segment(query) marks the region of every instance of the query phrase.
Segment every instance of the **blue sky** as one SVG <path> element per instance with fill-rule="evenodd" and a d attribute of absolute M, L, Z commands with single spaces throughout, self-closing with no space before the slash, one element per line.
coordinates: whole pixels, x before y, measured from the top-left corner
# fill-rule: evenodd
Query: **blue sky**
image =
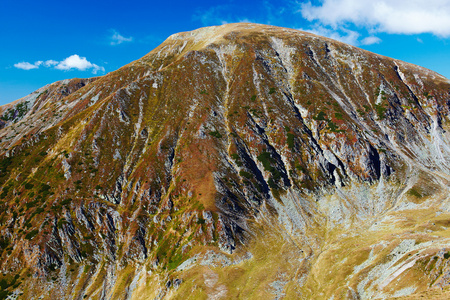
<path fill-rule="evenodd" d="M 426 67 L 450 78 L 450 0 L 336 0 L 292 1 L 288 0 L 246 1 L 233 0 L 219 2 L 203 1 L 142 1 L 138 0 L 118 1 L 91 0 L 59 1 L 0 0 L 0 105 L 16 100 L 49 83 L 67 78 L 100 76 L 115 70 L 126 64 L 143 56 L 162 42 L 173 33 L 192 30 L 201 27 L 236 22 L 253 22 L 306 30 L 343 41 L 376 53 L 399 59 Z"/>

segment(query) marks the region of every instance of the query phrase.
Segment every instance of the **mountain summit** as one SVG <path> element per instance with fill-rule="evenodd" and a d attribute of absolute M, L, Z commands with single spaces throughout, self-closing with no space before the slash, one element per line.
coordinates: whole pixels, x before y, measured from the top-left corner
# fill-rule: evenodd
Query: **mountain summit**
<path fill-rule="evenodd" d="M 271 26 L 241 23 L 205 28 L 173 35 L 144 57 L 102 77 L 66 80 L 50 84 L 23 98 L 1 107 L 0 152 L 0 198 L 1 298 L 48 299 L 381 299 L 397 297 L 448 297 L 450 278 L 450 138 L 449 134 L 450 80 L 432 71 L 305 32 Z"/>

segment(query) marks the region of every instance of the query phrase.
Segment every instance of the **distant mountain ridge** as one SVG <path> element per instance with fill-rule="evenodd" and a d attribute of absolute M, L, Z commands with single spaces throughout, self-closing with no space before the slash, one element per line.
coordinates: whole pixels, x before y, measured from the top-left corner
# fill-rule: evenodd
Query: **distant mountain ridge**
<path fill-rule="evenodd" d="M 298 30 L 240 22 L 175 34 L 144 57 L 102 77 L 58 81 L 10 104 L 0 107 L 0 236 L 2 297 L 58 299 L 375 299 L 449 296 L 450 272 L 450 205 L 449 201 L 450 161 L 450 81 L 433 71 Z"/>

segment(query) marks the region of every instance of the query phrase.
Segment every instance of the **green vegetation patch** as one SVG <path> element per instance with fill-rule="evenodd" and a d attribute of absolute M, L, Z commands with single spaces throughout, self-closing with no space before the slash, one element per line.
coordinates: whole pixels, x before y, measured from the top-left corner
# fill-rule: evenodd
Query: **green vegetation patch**
<path fill-rule="evenodd" d="M 240 176 L 243 177 L 247 178 L 248 179 L 252 179 L 254 177 L 251 173 L 241 170 L 239 173 Z"/>
<path fill-rule="evenodd" d="M 8 109 L 0 118 L 4 121 L 11 121 L 21 119 L 28 111 L 28 101 L 20 103 L 14 107 Z"/>
<path fill-rule="evenodd" d="M 21 283 L 20 281 L 16 281 L 18 280 L 20 276 L 17 274 L 10 280 L 7 279 L 9 278 L 4 278 L 0 280 L 0 300 L 7 299 L 12 293 L 13 292 L 9 290 L 12 289 L 16 289 Z"/>
<path fill-rule="evenodd" d="M 326 114 L 322 111 L 320 111 L 316 117 L 313 117 L 313 119 L 317 121 L 322 121 L 323 119 L 323 121 L 327 120 L 326 118 Z"/>
<path fill-rule="evenodd" d="M 38 233 L 40 231 L 36 230 L 32 230 L 32 231 L 27 234 L 26 234 L 25 238 L 28 240 L 30 240 L 34 238 Z"/>
<path fill-rule="evenodd" d="M 4 237 L 0 238 L 0 248 L 2 249 L 6 249 L 10 244 L 10 240 Z"/>
<path fill-rule="evenodd" d="M 385 114 L 386 108 L 381 104 L 375 104 L 376 114 L 377 112 L 377 117 L 379 120 L 383 120 L 385 118 Z"/>
<path fill-rule="evenodd" d="M 66 219 L 65 218 L 61 218 L 58 222 L 57 224 L 57 228 L 60 229 L 62 229 L 63 226 L 68 223 Z"/>
<path fill-rule="evenodd" d="M 0 172 L 1 172 L 0 176 L 4 176 L 6 174 L 7 170 L 7 169 L 12 163 L 12 158 L 10 157 L 4 157 L 0 162 Z"/>
<path fill-rule="evenodd" d="M 237 153 L 233 153 L 230 155 L 233 160 L 239 160 L 240 158 L 238 154 Z"/>
<path fill-rule="evenodd" d="M 275 167 L 271 166 L 277 162 L 274 160 L 269 152 L 264 151 L 256 158 L 263 164 L 264 170 L 265 170 L 271 173 L 271 177 L 269 177 L 268 182 L 269 187 L 274 188 L 272 189 L 277 188 L 277 184 L 281 177 L 281 173 Z"/>
<path fill-rule="evenodd" d="M 416 197 L 417 198 L 422 198 L 423 196 L 417 188 L 411 188 L 407 193 L 412 196 Z"/>
<path fill-rule="evenodd" d="M 240 159 L 239 155 L 237 153 L 233 153 L 230 155 L 231 157 L 240 168 L 243 164 L 241 160 Z"/>
<path fill-rule="evenodd" d="M 168 265 L 168 270 L 173 270 L 177 268 L 181 263 L 183 261 L 183 257 L 182 254 L 175 254 L 177 255 L 173 255 L 169 258 Z"/>
<path fill-rule="evenodd" d="M 70 198 L 66 199 L 65 199 L 59 203 L 61 204 L 59 205 L 64 206 L 69 205 L 72 201 L 72 199 Z"/>
<path fill-rule="evenodd" d="M 287 135 L 287 142 L 288 146 L 290 149 L 294 149 L 294 141 L 295 135 L 292 133 L 288 132 Z"/>
<path fill-rule="evenodd" d="M 38 192 L 41 196 L 45 198 L 46 197 L 52 193 L 50 191 L 51 187 L 51 186 L 47 184 L 43 183 L 42 183 Z"/>
<path fill-rule="evenodd" d="M 343 120 L 343 115 L 341 113 L 337 112 L 335 114 L 335 118 L 339 120 Z"/>
<path fill-rule="evenodd" d="M 29 209 L 36 206 L 38 204 L 38 200 L 34 200 L 36 201 L 32 201 L 25 204 L 26 208 Z"/>
<path fill-rule="evenodd" d="M 210 135 L 217 138 L 221 138 L 223 136 L 217 131 L 212 131 L 208 133 L 210 134 Z"/>
<path fill-rule="evenodd" d="M 337 125 L 333 122 L 329 120 L 327 122 L 328 129 L 333 132 L 339 133 L 340 132 L 344 132 L 344 130 L 339 130 L 338 127 L 339 129 L 338 125 Z"/>
<path fill-rule="evenodd" d="M 363 105 L 365 112 L 369 112 L 370 110 L 370 106 L 368 105 Z"/>
<path fill-rule="evenodd" d="M 313 117 L 314 120 L 319 121 L 326 121 L 327 123 L 327 128 L 332 132 L 341 133 L 339 132 L 344 132 L 344 130 L 338 130 L 339 126 L 335 123 L 328 119 L 326 115 L 323 111 L 320 111 L 317 116 Z M 343 119 L 343 117 L 341 113 L 335 113 L 336 120 L 337 119 Z"/>
<path fill-rule="evenodd" d="M 424 92 L 423 93 L 423 94 L 428 100 L 432 98 L 433 96 L 428 93 L 430 92 L 426 91 Z"/>

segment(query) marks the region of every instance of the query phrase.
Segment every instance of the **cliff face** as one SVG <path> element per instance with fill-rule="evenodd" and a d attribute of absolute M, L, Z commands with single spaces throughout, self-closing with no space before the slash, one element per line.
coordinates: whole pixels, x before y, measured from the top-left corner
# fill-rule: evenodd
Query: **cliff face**
<path fill-rule="evenodd" d="M 446 293 L 445 287 L 450 284 L 449 219 L 450 142 L 449 127 L 450 81 L 430 70 L 378 55 L 325 38 L 290 29 L 244 23 L 205 28 L 172 36 L 144 57 L 102 77 L 57 82 L 0 109 L 2 113 L 0 179 L 1 188 L 0 239 L 3 295 L 52 299 L 160 299 L 241 298 L 368 299 L 398 297 L 421 293 Z"/>

